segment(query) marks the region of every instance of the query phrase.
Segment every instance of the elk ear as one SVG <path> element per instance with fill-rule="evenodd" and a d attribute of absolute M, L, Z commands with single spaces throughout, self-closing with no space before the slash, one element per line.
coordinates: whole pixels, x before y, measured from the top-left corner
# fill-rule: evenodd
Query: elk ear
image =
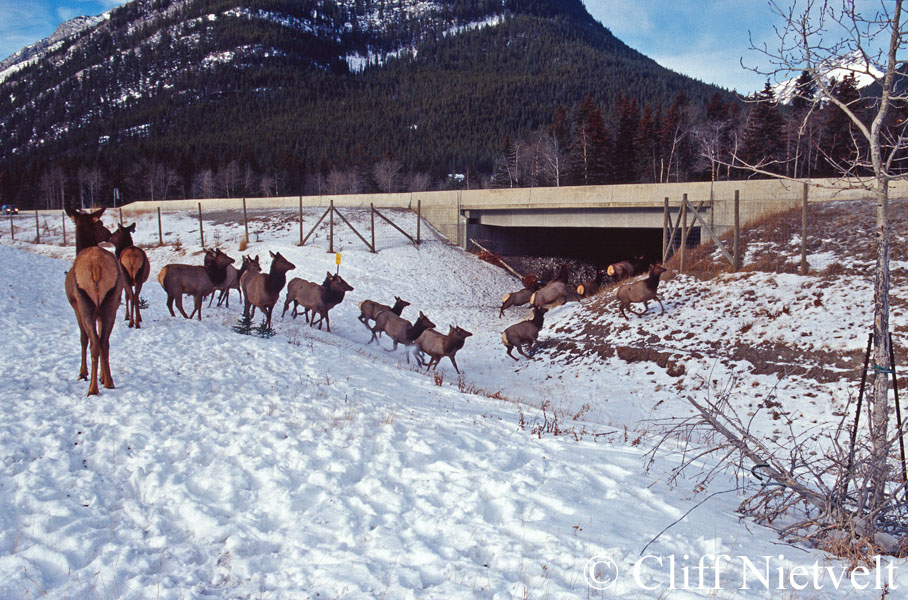
<path fill-rule="evenodd" d="M 73 208 L 68 205 L 67 204 L 64 208 L 64 210 L 65 214 L 74 220 L 77 213 Z"/>
<path fill-rule="evenodd" d="M 98 210 L 90 215 L 92 217 L 93 221 L 99 221 L 101 217 L 107 208 L 103 207 Z"/>
<path fill-rule="evenodd" d="M 128 227 L 129 232 L 131 233 L 135 233 L 136 229 L 136 223 L 134 223 Z"/>

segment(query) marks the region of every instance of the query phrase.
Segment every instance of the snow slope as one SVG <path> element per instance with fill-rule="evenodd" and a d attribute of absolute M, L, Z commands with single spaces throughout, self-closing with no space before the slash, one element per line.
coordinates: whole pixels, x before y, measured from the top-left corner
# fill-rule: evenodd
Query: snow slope
<path fill-rule="evenodd" d="M 553 311 L 538 358 L 517 363 L 505 356 L 499 333 L 524 313 L 496 318 L 500 294 L 516 289 L 514 279 L 437 238 L 418 249 L 385 236 L 376 255 L 343 240 L 341 275 L 356 288 L 332 313 L 332 334 L 275 314 L 275 337 L 242 336 L 231 330 L 241 311 L 234 295 L 231 307 L 205 309 L 202 322 L 170 317 L 155 276 L 168 261 L 199 263 L 197 222 L 190 216 L 167 215 L 165 247 L 148 248 L 153 273 L 142 294 L 149 304 L 141 331 L 118 323 L 111 338 L 111 367 L 117 388 L 88 399 L 84 382 L 75 381 L 79 358 L 78 327 L 63 294 L 63 278 L 74 249 L 57 245 L 51 231 L 38 246 L 2 239 L 0 246 L 0 322 L 5 333 L 0 373 L 0 598 L 580 598 L 584 597 L 721 598 L 880 598 L 874 580 L 834 584 L 844 565 L 821 553 L 779 544 L 773 531 L 741 522 L 733 511 L 742 498 L 734 490 L 734 479 L 722 476 L 706 493 L 663 483 L 678 457 L 662 455 L 644 472 L 646 418 L 686 412 L 682 396 L 718 362 L 709 356 L 685 359 L 686 374 L 675 378 L 653 363 L 565 352 L 590 307 L 572 304 Z M 475 332 L 458 356 L 463 378 L 444 360 L 438 378 L 407 365 L 403 351 L 392 354 L 367 343 L 370 333 L 356 320 L 360 299 L 391 301 L 396 294 L 412 302 L 404 317 L 424 311 L 444 330 L 452 322 Z M 298 266 L 288 275 L 320 280 L 335 266 L 319 232 L 307 247 L 295 246 L 297 231 L 283 213 L 259 213 L 249 251 L 268 265 L 268 251 L 279 251 Z M 794 591 L 798 577 L 769 592 L 751 573 L 744 590 L 740 556 L 788 575 L 795 567 L 826 569 L 818 590 Z M 733 556 L 717 590 L 694 589 L 700 557 L 723 553 Z M 243 226 L 228 218 L 205 225 L 205 232 L 234 257 Z M 665 283 L 666 308 L 682 321 L 699 312 L 677 298 L 686 277 Z M 722 369 L 740 371 L 755 394 L 777 384 L 773 377 L 747 374 L 747 364 L 728 360 Z M 139 218 L 138 244 L 156 244 L 157 226 L 150 216 Z M 890 582 L 908 588 L 903 561 L 893 561 Z M 538 429 L 555 416 L 570 434 L 556 436 Z M 677 519 L 682 520 L 646 549 L 651 558 L 639 563 L 645 544 Z M 632 325 L 665 329 L 665 321 L 652 314 Z M 608 575 L 609 559 L 620 573 L 613 587 L 598 589 Z M 825 407 L 806 409 L 813 419 L 835 419 Z M 822 386 L 830 394 L 844 393 L 845 384 Z M 617 333 L 632 337 L 634 326 Z"/>

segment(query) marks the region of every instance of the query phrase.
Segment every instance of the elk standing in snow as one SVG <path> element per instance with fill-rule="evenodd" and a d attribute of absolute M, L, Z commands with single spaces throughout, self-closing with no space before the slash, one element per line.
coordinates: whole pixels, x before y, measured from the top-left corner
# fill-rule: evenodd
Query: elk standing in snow
<path fill-rule="evenodd" d="M 99 378 L 98 368 L 100 360 L 100 381 L 108 389 L 115 388 L 109 365 L 109 338 L 115 323 L 124 285 L 124 277 L 119 261 L 115 255 L 99 247 L 98 243 L 109 240 L 111 234 L 100 221 L 104 209 L 85 214 L 66 207 L 65 212 L 76 224 L 76 257 L 65 278 L 65 290 L 67 298 L 75 313 L 80 330 L 81 344 L 81 365 L 79 375 L 80 380 L 88 378 L 86 355 L 87 348 L 90 344 L 92 364 L 88 395 L 99 394 L 98 382 Z"/>
<path fill-rule="evenodd" d="M 547 311 L 546 308 L 534 307 L 532 318 L 512 325 L 505 330 L 502 335 L 502 341 L 507 349 L 507 354 L 516 361 L 518 359 L 511 354 L 512 349 L 516 347 L 518 352 L 525 357 L 530 358 L 524 351 L 522 347 L 535 344 L 544 321 L 544 315 Z"/>
<path fill-rule="evenodd" d="M 625 309 L 629 310 L 640 317 L 648 311 L 648 301 L 655 299 L 659 303 L 662 310 L 661 315 L 665 312 L 661 301 L 657 296 L 657 290 L 661 274 L 667 270 L 659 264 L 655 264 L 650 267 L 647 278 L 631 283 L 624 285 L 617 290 L 616 295 L 619 302 L 619 309 L 622 316 L 626 319 Z M 642 302 L 644 305 L 644 310 L 639 313 L 630 308 L 630 303 Z"/>
<path fill-rule="evenodd" d="M 131 235 L 136 229 L 136 224 L 134 223 L 128 227 L 117 225 L 118 229 L 110 236 L 110 241 L 115 247 L 115 253 L 123 269 L 125 292 L 126 318 L 129 322 L 129 327 L 140 328 L 141 318 L 139 303 L 141 290 L 150 273 L 150 264 L 146 254 L 141 248 L 135 246 Z"/>
<path fill-rule="evenodd" d="M 615 263 L 609 265 L 607 269 L 607 274 L 615 281 L 621 281 L 630 277 L 634 276 L 643 272 L 645 264 L 644 257 L 639 256 L 631 260 L 625 260 Z"/>
<path fill-rule="evenodd" d="M 175 302 L 178 310 L 185 318 L 190 319 L 197 313 L 200 321 L 202 317 L 202 298 L 213 292 L 214 287 L 225 280 L 227 268 L 234 260 L 225 254 L 208 249 L 205 253 L 204 266 L 180 264 L 168 264 L 159 272 L 158 280 L 167 294 L 167 306 L 172 316 L 176 316 L 173 307 Z M 188 316 L 182 306 L 182 297 L 185 294 L 194 296 L 194 309 Z"/>
<path fill-rule="evenodd" d="M 245 280 L 244 295 L 244 314 L 251 318 L 254 311 L 250 312 L 250 306 L 259 308 L 266 315 L 265 328 L 270 328 L 273 309 L 286 283 L 286 272 L 295 269 L 295 265 L 282 256 L 278 251 L 277 255 L 271 251 L 272 262 L 269 273 L 260 273 L 252 274 Z"/>

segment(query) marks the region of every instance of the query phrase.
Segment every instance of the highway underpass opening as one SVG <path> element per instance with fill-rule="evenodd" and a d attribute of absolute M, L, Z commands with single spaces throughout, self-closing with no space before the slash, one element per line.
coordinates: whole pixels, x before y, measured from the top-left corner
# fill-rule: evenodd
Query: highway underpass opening
<path fill-rule="evenodd" d="M 647 262 L 662 261 L 662 228 L 600 228 L 556 227 L 502 227 L 485 225 L 478 227 L 473 238 L 488 249 L 503 256 L 541 256 L 573 258 L 601 266 L 642 255 Z M 700 228 L 692 228 L 688 241 L 692 247 L 700 242 Z M 676 241 L 681 240 L 678 234 Z"/>

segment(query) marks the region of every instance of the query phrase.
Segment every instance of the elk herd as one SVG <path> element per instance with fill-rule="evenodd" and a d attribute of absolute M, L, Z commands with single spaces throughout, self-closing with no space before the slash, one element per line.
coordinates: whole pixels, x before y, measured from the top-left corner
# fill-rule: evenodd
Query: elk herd
<path fill-rule="evenodd" d="M 89 349 L 92 363 L 88 395 L 99 394 L 98 381 L 107 388 L 114 388 L 109 363 L 109 341 L 122 296 L 125 300 L 128 327 L 141 328 L 140 292 L 151 271 L 147 254 L 132 242 L 136 225 L 119 225 L 113 234 L 100 222 L 105 209 L 82 213 L 67 207 L 64 211 L 76 224 L 76 257 L 65 278 L 66 295 L 76 315 L 81 337 L 80 380 L 88 378 L 87 353 Z M 161 269 L 157 279 L 167 295 L 166 304 L 171 316 L 176 316 L 174 305 L 185 319 L 202 318 L 202 300 L 209 295 L 209 307 L 218 292 L 218 306 L 229 305 L 230 290 L 237 290 L 244 306 L 244 315 L 251 319 L 258 308 L 264 315 L 264 326 L 270 329 L 273 309 L 286 288 L 282 319 L 292 304 L 291 317 L 295 319 L 301 312 L 309 326 L 331 330 L 329 311 L 343 301 L 346 293 L 355 289 L 338 274 L 328 273 L 321 284 L 300 278 L 286 279 L 296 266 L 279 253 L 270 252 L 271 264 L 264 272 L 257 256 L 243 256 L 239 269 L 234 266 L 235 260 L 219 249 L 205 249 L 202 265 L 168 264 Z M 570 268 L 564 263 L 555 278 L 543 284 L 533 276 L 524 277 L 524 288 L 503 297 L 498 318 L 509 308 L 531 304 L 532 317 L 505 328 L 501 337 L 508 356 L 518 361 L 512 350 L 529 359 L 534 352 L 546 312 L 566 302 L 588 298 L 604 290 L 606 286 L 645 272 L 647 277 L 618 287 L 616 293 L 621 316 L 627 319 L 626 310 L 641 316 L 648 310 L 648 302 L 655 299 L 666 312 L 657 294 L 660 275 L 667 270 L 659 264 L 646 265 L 642 258 L 616 263 L 575 287 L 569 285 Z M 459 375 L 460 371 L 454 357 L 473 333 L 453 324 L 445 335 L 435 329 L 436 325 L 421 311 L 413 323 L 401 315 L 410 303 L 397 296 L 393 307 L 368 298 L 359 303 L 359 320 L 371 332 L 370 344 L 385 335 L 394 346 L 386 352 L 395 352 L 402 344 L 408 364 L 412 353 L 418 365 L 432 370 L 447 356 Z M 193 311 L 187 315 L 182 305 L 184 295 L 193 296 Z M 105 241 L 114 245 L 114 254 L 99 246 Z M 631 303 L 644 303 L 642 312 L 630 308 Z"/>

